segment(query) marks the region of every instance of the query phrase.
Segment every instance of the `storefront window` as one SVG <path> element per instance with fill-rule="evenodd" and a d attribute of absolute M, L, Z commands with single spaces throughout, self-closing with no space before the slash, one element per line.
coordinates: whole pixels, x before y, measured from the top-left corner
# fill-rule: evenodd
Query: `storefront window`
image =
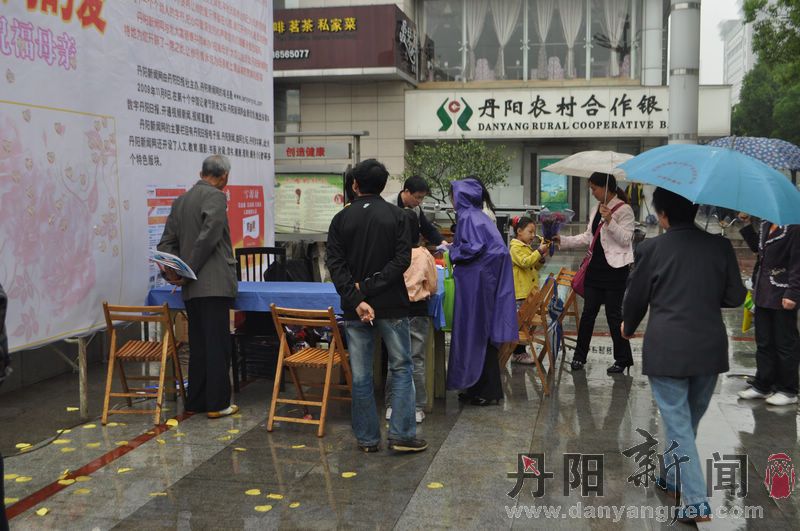
<path fill-rule="evenodd" d="M 423 0 L 422 29 L 430 40 L 427 50 L 431 67 L 427 81 L 552 80 L 603 78 L 637 78 L 640 65 L 638 54 L 640 48 L 642 0 Z"/>
<path fill-rule="evenodd" d="M 275 86 L 274 93 L 275 132 L 294 132 L 300 130 L 300 90 L 297 88 L 292 88 Z M 281 139 L 279 143 L 284 142 Z"/>

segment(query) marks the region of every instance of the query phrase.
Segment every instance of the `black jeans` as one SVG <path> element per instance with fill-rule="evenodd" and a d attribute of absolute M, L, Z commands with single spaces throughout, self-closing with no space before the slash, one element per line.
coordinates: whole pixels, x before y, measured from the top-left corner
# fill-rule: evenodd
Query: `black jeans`
<path fill-rule="evenodd" d="M 188 319 L 190 349 L 188 394 L 185 409 L 194 412 L 220 411 L 230 406 L 231 386 L 229 371 L 229 363 L 231 355 L 231 344 L 229 324 L 229 313 L 234 299 L 223 297 L 202 297 L 189 300 L 185 303 Z"/>
<path fill-rule="evenodd" d="M 585 289 L 583 310 L 581 315 L 576 347 L 573 359 L 585 363 L 587 358 L 596 319 L 601 306 L 605 305 L 605 311 L 611 337 L 612 337 L 615 362 L 622 365 L 633 365 L 632 354 L 629 341 L 624 339 L 621 334 L 622 312 L 622 303 L 625 290 L 624 286 L 620 289 L 600 289 L 586 285 Z"/>
<path fill-rule="evenodd" d="M 798 369 L 800 365 L 800 338 L 797 325 L 798 310 L 782 310 L 757 307 L 754 318 L 755 326 L 755 334 L 757 349 L 756 355 L 757 369 L 753 387 L 762 392 L 778 391 L 790 395 L 798 395 Z"/>
<path fill-rule="evenodd" d="M 474 397 L 479 397 L 488 400 L 498 400 L 503 399 L 503 394 L 498 355 L 498 350 L 490 341 L 487 345 L 483 369 L 477 382 L 467 390 L 467 394 Z"/>

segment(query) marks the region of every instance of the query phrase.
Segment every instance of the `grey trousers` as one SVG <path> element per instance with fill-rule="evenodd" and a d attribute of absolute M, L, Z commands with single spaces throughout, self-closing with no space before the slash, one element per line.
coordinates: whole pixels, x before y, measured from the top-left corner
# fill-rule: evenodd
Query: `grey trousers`
<path fill-rule="evenodd" d="M 427 404 L 427 395 L 425 383 L 425 364 L 426 344 L 429 328 L 430 318 L 426 316 L 424 317 L 410 317 L 409 320 L 410 325 L 411 351 L 413 366 L 413 381 L 415 389 L 415 401 L 417 409 L 423 409 Z M 385 404 L 391 404 L 391 371 L 388 371 L 385 384 Z"/>

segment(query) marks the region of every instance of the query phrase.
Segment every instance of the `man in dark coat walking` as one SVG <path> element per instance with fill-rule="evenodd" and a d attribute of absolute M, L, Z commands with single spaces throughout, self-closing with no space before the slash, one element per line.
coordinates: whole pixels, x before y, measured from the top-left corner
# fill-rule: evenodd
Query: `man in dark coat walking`
<path fill-rule="evenodd" d="M 746 295 L 733 247 L 727 239 L 704 232 L 693 224 L 698 207 L 682 196 L 658 187 L 652 197 L 652 203 L 665 234 L 642 242 L 637 248 L 633 268 L 623 302 L 622 336 L 630 339 L 650 307 L 650 313 L 644 337 L 642 373 L 647 376 L 666 429 L 667 441 L 677 441 L 677 455 L 688 456 L 690 461 L 680 464 L 680 482 L 676 481 L 676 466 L 657 481 L 661 487 L 678 494 L 681 504 L 679 518 L 684 521 L 705 521 L 711 517 L 705 482 L 695 441 L 699 423 L 709 404 L 719 374 L 729 371 L 727 332 L 720 309 L 741 306 Z"/>

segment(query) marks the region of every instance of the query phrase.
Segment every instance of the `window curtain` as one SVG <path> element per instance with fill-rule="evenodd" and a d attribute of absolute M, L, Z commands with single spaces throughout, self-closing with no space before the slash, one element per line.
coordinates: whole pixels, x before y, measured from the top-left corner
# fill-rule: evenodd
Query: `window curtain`
<path fill-rule="evenodd" d="M 601 24 L 608 37 L 610 45 L 610 54 L 609 77 L 620 77 L 620 68 L 619 47 L 625 25 L 629 0 L 603 0 L 603 11 L 601 19 Z"/>
<path fill-rule="evenodd" d="M 518 20 L 521 8 L 521 0 L 491 0 L 490 3 L 494 27 L 498 39 L 499 47 L 495 74 L 497 79 L 506 79 L 504 61 L 504 49 L 510 39 Z"/>
<path fill-rule="evenodd" d="M 584 0 L 561 0 L 558 5 L 560 19 L 567 46 L 567 52 L 565 68 L 565 78 L 572 79 L 576 77 L 574 49 L 575 42 L 581 25 L 582 20 Z"/>
<path fill-rule="evenodd" d="M 547 79 L 547 56 L 545 44 L 547 36 L 553 16 L 556 3 L 556 0 L 537 0 L 535 4 L 536 10 L 536 18 L 535 18 L 537 30 L 539 34 L 540 44 L 538 59 L 538 75 L 539 79 Z"/>
<path fill-rule="evenodd" d="M 465 0 L 464 11 L 464 15 L 466 24 L 468 47 L 468 54 L 467 65 L 465 65 L 465 70 L 464 80 L 470 80 L 474 79 L 476 61 L 475 50 L 483 30 L 488 10 L 488 0 Z"/>

